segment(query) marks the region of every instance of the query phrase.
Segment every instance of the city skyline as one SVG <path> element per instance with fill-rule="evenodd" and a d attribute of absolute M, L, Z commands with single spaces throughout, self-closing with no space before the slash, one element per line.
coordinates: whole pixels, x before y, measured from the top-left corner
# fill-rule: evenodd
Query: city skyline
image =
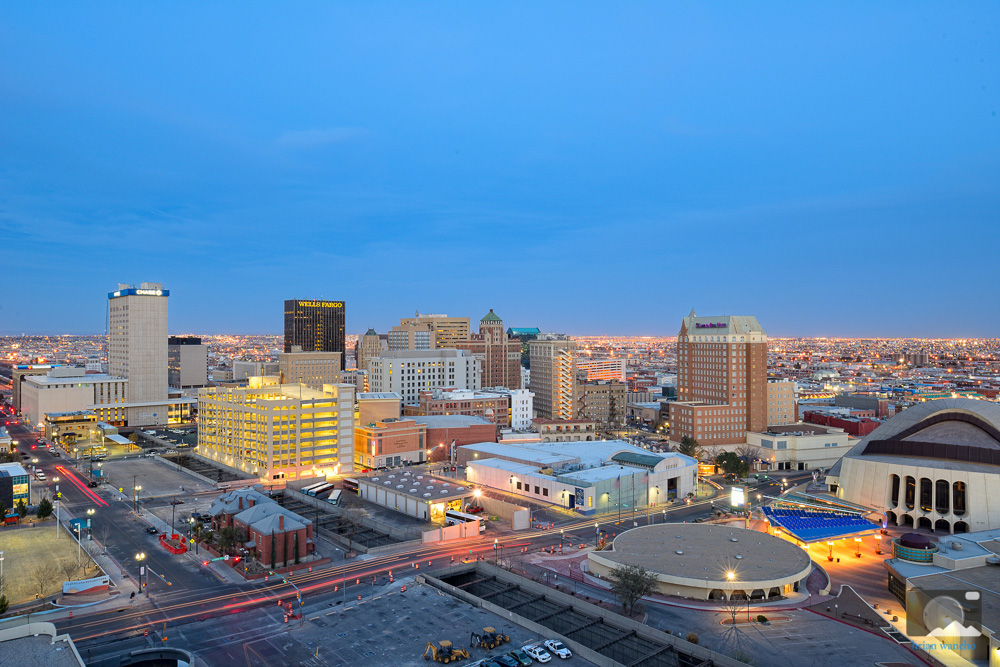
<path fill-rule="evenodd" d="M 280 333 L 280 302 L 293 297 L 346 300 L 349 332 L 384 331 L 415 310 L 478 318 L 491 307 L 509 324 L 577 334 L 676 335 L 676 322 L 693 307 L 700 313 L 755 313 L 774 336 L 984 337 L 1000 332 L 989 261 L 1000 246 L 1000 47 L 995 4 L 847 8 L 635 5 L 628 8 L 514 5 L 503 8 L 444 6 L 269 8 L 235 15 L 225 7 L 143 7 L 127 14 L 99 3 L 85 7 L 7 6 L 1 51 L 5 97 L 1 107 L 0 236 L 7 251 L 6 287 L 0 300 L 0 333 L 99 333 L 104 327 L 100 296 L 119 282 L 160 281 L 173 291 L 170 333 Z M 480 283 L 500 278 L 507 288 L 483 302 Z"/>

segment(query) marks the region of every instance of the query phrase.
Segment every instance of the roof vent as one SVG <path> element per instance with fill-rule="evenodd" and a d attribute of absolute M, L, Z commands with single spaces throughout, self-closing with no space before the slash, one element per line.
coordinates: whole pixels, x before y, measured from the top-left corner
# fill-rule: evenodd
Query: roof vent
<path fill-rule="evenodd" d="M 389 479 L 393 479 L 397 476 L 391 474 L 389 475 L 388 476 Z"/>
<path fill-rule="evenodd" d="M 376 477 L 372 478 L 372 481 L 380 481 L 380 479 L 379 477 Z"/>
<path fill-rule="evenodd" d="M 737 542 L 739 541 L 738 538 L 734 537 L 732 537 L 731 540 L 731 542 Z"/>
<path fill-rule="evenodd" d="M 449 493 L 447 490 L 442 490 L 440 493 L 443 495 L 445 495 Z"/>
<path fill-rule="evenodd" d="M 427 498 L 431 497 L 431 494 L 429 493 L 425 493 L 424 492 L 423 497 Z"/>
<path fill-rule="evenodd" d="M 389 486 L 393 485 L 391 484 L 393 483 L 389 481 L 385 481 L 384 484 L 384 485 Z"/>
<path fill-rule="evenodd" d="M 737 555 L 734 557 L 738 560 L 740 560 L 744 557 L 741 555 Z"/>
<path fill-rule="evenodd" d="M 961 542 L 951 542 L 951 547 L 955 550 L 957 551 L 961 551 L 963 547 Z"/>
<path fill-rule="evenodd" d="M 681 550 L 677 550 L 674 552 L 678 555 L 683 555 L 684 552 Z"/>
<path fill-rule="evenodd" d="M 417 489 L 413 488 L 415 489 L 409 489 L 408 493 L 416 493 L 417 491 Z"/>
<path fill-rule="evenodd" d="M 398 485 L 394 488 L 400 489 L 404 488 L 404 485 L 400 485 L 402 484 Z"/>

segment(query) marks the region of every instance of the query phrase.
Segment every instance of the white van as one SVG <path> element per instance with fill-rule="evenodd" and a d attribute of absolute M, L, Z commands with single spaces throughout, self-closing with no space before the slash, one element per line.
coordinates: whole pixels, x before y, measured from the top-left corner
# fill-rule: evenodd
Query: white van
<path fill-rule="evenodd" d="M 46 476 L 43 470 L 36 470 L 35 472 L 35 476 L 37 480 L 42 481 L 46 481 Z"/>

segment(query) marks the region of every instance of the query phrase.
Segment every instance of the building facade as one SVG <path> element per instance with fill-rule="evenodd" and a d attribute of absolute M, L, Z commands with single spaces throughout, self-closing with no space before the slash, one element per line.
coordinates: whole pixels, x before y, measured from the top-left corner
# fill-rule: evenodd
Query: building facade
<path fill-rule="evenodd" d="M 446 388 L 420 392 L 417 406 L 405 406 L 403 410 L 404 415 L 411 416 L 444 415 L 466 415 L 483 417 L 499 427 L 509 426 L 509 400 L 507 396 L 491 392 Z"/>
<path fill-rule="evenodd" d="M 419 405 L 419 392 L 446 387 L 476 390 L 481 388 L 479 360 L 466 351 L 454 349 L 439 349 L 430 351 L 386 351 L 379 357 L 369 360 L 369 390 L 376 393 L 393 392 L 400 394 L 404 404 Z"/>
<path fill-rule="evenodd" d="M 169 291 L 162 288 L 160 283 L 142 282 L 139 288 L 122 286 L 117 290 L 108 294 L 108 341 L 109 375 L 128 379 L 128 405 L 124 422 L 130 426 L 163 425 L 168 423 L 168 305 Z"/>
<path fill-rule="evenodd" d="M 521 389 L 521 343 L 516 339 L 508 337 L 504 330 L 502 321 L 492 310 L 480 320 L 479 334 L 470 334 L 468 341 L 459 341 L 455 343 L 455 348 L 467 350 L 480 359 L 483 385 L 516 389 Z"/>
<path fill-rule="evenodd" d="M 278 353 L 278 369 L 282 383 L 296 383 L 300 382 L 313 389 L 322 390 L 325 385 L 340 384 L 342 370 L 341 354 L 337 352 L 294 352 Z"/>
<path fill-rule="evenodd" d="M 455 344 L 468 339 L 470 332 L 470 319 L 466 317 L 450 317 L 444 314 L 432 314 L 422 315 L 418 314 L 411 318 L 402 318 L 400 322 L 402 326 L 417 324 L 429 324 L 434 332 L 436 349 L 455 348 Z"/>
<path fill-rule="evenodd" d="M 435 416 L 415 416 L 409 418 L 425 426 L 428 449 L 427 460 L 431 462 L 455 461 L 462 445 L 485 442 L 495 442 L 497 438 L 497 426 L 481 417 L 462 415 L 437 415 Z"/>
<path fill-rule="evenodd" d="M 575 361 L 576 343 L 563 334 L 541 334 L 537 339 L 530 341 L 530 389 L 534 396 L 534 405 L 536 416 L 549 419 L 573 419 L 576 415 L 575 388 L 576 384 L 576 368 Z"/>
<path fill-rule="evenodd" d="M 401 350 L 432 350 L 437 348 L 436 341 L 436 333 L 432 325 L 426 322 L 400 324 L 393 327 L 388 334 L 387 343 L 387 349 L 392 351 Z"/>
<path fill-rule="evenodd" d="M 583 356 L 577 358 L 576 363 L 578 375 L 582 374 L 584 381 L 589 382 L 603 380 L 607 381 L 626 382 L 626 358 L 592 358 Z"/>
<path fill-rule="evenodd" d="M 199 454 L 231 468 L 256 475 L 266 481 L 335 474 L 353 471 L 354 451 L 354 387 L 350 385 L 329 385 L 321 392 L 298 384 L 281 385 L 276 377 L 256 378 L 249 378 L 249 387 L 216 387 L 200 390 L 198 399 L 199 413 L 198 447 Z"/>
<path fill-rule="evenodd" d="M 359 338 L 356 347 L 356 360 L 358 370 L 368 371 L 368 360 L 381 355 L 383 351 L 387 350 L 387 338 L 380 335 L 372 328 L 369 328 L 367 332 Z"/>
<path fill-rule="evenodd" d="M 795 397 L 795 382 L 788 380 L 776 380 L 772 379 L 767 381 L 767 426 L 779 426 L 796 423 L 798 419 Z"/>
<path fill-rule="evenodd" d="M 531 425 L 538 433 L 542 443 L 557 442 L 569 442 L 592 441 L 597 440 L 597 423 L 588 419 L 554 420 L 542 418 L 534 418 Z"/>
<path fill-rule="evenodd" d="M 778 471 L 801 470 L 816 470 L 830 468 L 842 458 L 849 450 L 851 445 L 849 436 L 845 431 L 838 429 L 799 423 L 781 426 L 771 426 L 765 433 L 747 432 L 747 444 L 759 448 L 761 458 L 767 465 L 767 469 Z"/>
<path fill-rule="evenodd" d="M 170 336 L 167 343 L 168 355 L 168 386 L 180 389 L 202 387 L 207 384 L 208 375 L 207 356 L 208 346 L 203 344 L 201 338 L 188 336 Z"/>
<path fill-rule="evenodd" d="M 345 301 L 305 300 L 293 299 L 284 301 L 284 352 L 291 352 L 293 346 L 299 346 L 304 352 L 339 352 L 341 356 L 342 371 L 346 349 L 345 316 Z"/>
<path fill-rule="evenodd" d="M 754 316 L 698 317 L 693 310 L 683 320 L 677 340 L 678 385 L 677 390 L 678 401 L 670 405 L 671 440 L 677 442 L 686 436 L 695 438 L 703 447 L 744 443 L 748 431 L 764 431 L 768 425 L 767 412 L 768 389 L 767 384 L 767 336 Z"/>
<path fill-rule="evenodd" d="M 575 392 L 577 403 L 577 418 L 593 421 L 606 428 L 624 423 L 627 414 L 628 398 L 628 385 L 623 381 L 600 380 L 581 383 L 576 386 Z"/>
<path fill-rule="evenodd" d="M 422 463 L 427 460 L 426 426 L 411 419 L 403 418 L 389 418 L 371 423 L 359 424 L 355 427 L 355 468 L 376 469 Z"/>
<path fill-rule="evenodd" d="M 279 364 L 275 362 L 235 360 L 232 363 L 232 374 L 229 380 L 234 381 L 239 381 L 246 380 L 251 377 L 262 377 L 267 376 L 280 375 L 280 369 Z M 222 376 L 216 377 L 216 371 L 213 371 L 213 379 L 219 381 L 223 381 Z"/>

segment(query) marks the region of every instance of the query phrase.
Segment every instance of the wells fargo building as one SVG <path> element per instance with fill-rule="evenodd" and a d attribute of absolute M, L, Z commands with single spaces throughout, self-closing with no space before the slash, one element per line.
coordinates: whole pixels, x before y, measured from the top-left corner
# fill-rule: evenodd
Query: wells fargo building
<path fill-rule="evenodd" d="M 339 352 L 341 356 L 341 370 L 344 370 L 345 350 L 345 302 L 341 301 L 284 300 L 284 352 L 292 352 L 292 346 L 300 346 L 303 352 L 321 351 L 326 352 Z"/>

